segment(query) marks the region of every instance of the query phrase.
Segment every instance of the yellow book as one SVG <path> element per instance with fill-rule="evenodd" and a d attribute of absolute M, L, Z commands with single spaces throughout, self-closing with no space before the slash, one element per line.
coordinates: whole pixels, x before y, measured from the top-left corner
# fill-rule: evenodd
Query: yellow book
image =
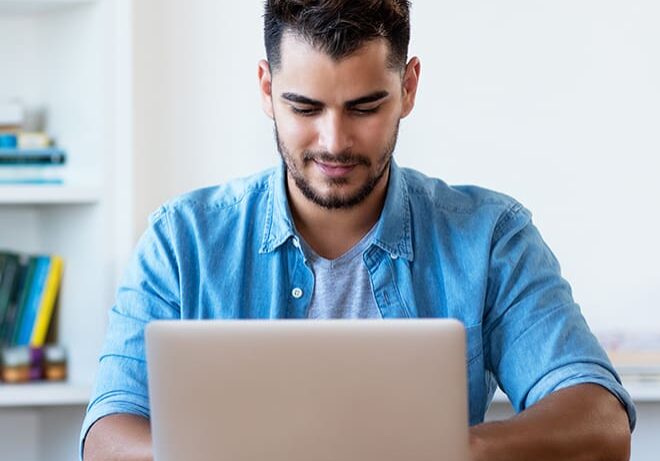
<path fill-rule="evenodd" d="M 35 322 L 30 341 L 30 346 L 35 347 L 39 347 L 43 346 L 45 342 L 60 286 L 63 269 L 63 261 L 61 257 L 57 256 L 52 256 L 50 266 L 46 280 L 43 295 L 40 301 Z"/>

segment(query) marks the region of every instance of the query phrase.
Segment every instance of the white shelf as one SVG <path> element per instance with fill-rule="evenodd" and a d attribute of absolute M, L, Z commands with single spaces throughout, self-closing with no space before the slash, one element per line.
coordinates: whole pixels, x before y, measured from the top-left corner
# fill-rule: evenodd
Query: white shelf
<path fill-rule="evenodd" d="M 0 185 L 0 205 L 51 204 L 93 204 L 100 200 L 101 193 L 99 187 L 83 186 L 57 185 Z"/>
<path fill-rule="evenodd" d="M 623 381 L 623 385 L 630 394 L 635 403 L 660 403 L 660 381 L 655 379 L 651 380 L 626 380 L 624 376 Z M 494 404 L 508 404 L 508 397 L 498 388 L 494 396 L 493 401 Z"/>
<path fill-rule="evenodd" d="M 635 403 L 649 402 L 654 403 L 660 403 L 660 381 L 655 380 L 649 381 L 626 381 L 624 376 L 624 379 L 623 383 L 625 387 L 631 395 Z"/>
<path fill-rule="evenodd" d="M 46 13 L 77 5 L 92 3 L 97 0 L 0 0 L 0 15 L 27 15 L 39 13 Z"/>
<path fill-rule="evenodd" d="M 91 388 L 87 386 L 65 383 L 45 383 L 23 384 L 0 384 L 0 408 L 5 407 L 33 407 L 56 406 L 86 405 L 91 393 Z"/>
<path fill-rule="evenodd" d="M 33 384 L 18 384 L 14 385 L 0 384 L 0 407 L 31 407 L 77 405 L 87 405 L 91 390 L 90 386 L 72 384 L 68 383 L 37 383 Z M 660 382 L 654 381 L 635 381 L 633 382 L 624 382 L 624 385 L 636 403 L 660 403 Z M 492 403 L 508 403 L 508 399 L 504 393 L 498 389 Z"/>
<path fill-rule="evenodd" d="M 57 336 L 66 341 L 70 382 L 66 383 L 40 383 L 20 385 L 0 385 L 0 459 L 31 461 L 62 461 L 76 459 L 80 419 L 92 392 L 88 382 L 96 369 L 105 329 L 105 321 L 121 271 L 133 248 L 132 131 L 132 22 L 133 0 L 0 0 L 0 62 L 13 72 L 0 72 L 0 99 L 19 99 L 25 103 L 29 124 L 51 134 L 69 152 L 63 185 L 0 184 L 0 248 L 32 254 L 60 254 L 66 262 L 57 321 Z"/>

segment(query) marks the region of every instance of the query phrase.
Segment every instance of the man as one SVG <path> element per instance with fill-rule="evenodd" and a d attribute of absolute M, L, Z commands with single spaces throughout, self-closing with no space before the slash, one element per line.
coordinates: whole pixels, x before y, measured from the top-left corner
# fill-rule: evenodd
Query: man
<path fill-rule="evenodd" d="M 600 346 L 587 327 L 554 258 L 522 206 L 509 197 L 475 187 L 454 188 L 415 171 L 398 167 L 392 159 L 400 121 L 413 110 L 420 72 L 419 58 L 408 59 L 409 7 L 407 0 L 268 0 L 265 9 L 265 38 L 268 61 L 259 62 L 258 75 L 264 111 L 274 121 L 277 145 L 283 166 L 227 185 L 196 191 L 164 205 L 153 215 L 113 306 L 96 388 L 82 431 L 85 460 L 139 460 L 152 458 L 143 334 L 146 323 L 153 319 L 210 318 L 454 317 L 466 324 L 468 347 L 470 441 L 473 460 L 628 460 L 631 431 L 636 419 L 633 404 Z M 483 423 L 484 415 L 497 384 L 506 392 L 519 414 L 506 422 Z"/>

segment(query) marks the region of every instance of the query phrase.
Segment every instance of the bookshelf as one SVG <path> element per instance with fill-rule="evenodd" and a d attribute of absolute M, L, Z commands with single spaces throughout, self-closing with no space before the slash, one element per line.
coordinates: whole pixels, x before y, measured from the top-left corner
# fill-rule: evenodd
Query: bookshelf
<path fill-rule="evenodd" d="M 86 405 L 91 391 L 90 386 L 67 383 L 36 383 L 32 384 L 9 385 L 7 384 L 0 385 L 0 408 L 33 407 L 81 406 Z"/>
<path fill-rule="evenodd" d="M 627 379 L 623 378 L 623 385 L 630 394 L 633 400 L 637 404 L 641 404 L 650 403 L 655 404 L 660 403 L 660 380 L 654 379 L 645 380 L 639 379 Z M 508 397 L 498 388 L 493 398 L 493 404 L 502 404 L 507 405 L 509 404 Z"/>
<path fill-rule="evenodd" d="M 17 385 L 0 384 L 0 443 L 3 459 L 64 461 L 77 458 L 77 436 L 94 379 L 97 361 L 105 330 L 107 312 L 113 300 L 118 278 L 132 249 L 132 116 L 131 87 L 132 73 L 131 31 L 132 6 L 130 0 L 0 0 L 0 60 L 3 70 L 0 74 L 0 100 L 19 98 L 27 108 L 28 120 L 37 120 L 68 154 L 66 182 L 62 186 L 0 185 L 0 249 L 32 253 L 59 254 L 65 259 L 64 275 L 56 321 L 56 337 L 67 348 L 69 377 L 66 382 Z"/>
<path fill-rule="evenodd" d="M 91 204 L 98 203 L 101 199 L 101 191 L 98 187 L 90 186 L 0 186 L 0 205 L 59 205 Z"/>
<path fill-rule="evenodd" d="M 2 0 L 0 3 L 0 14 L 7 16 L 8 15 L 26 15 L 46 13 L 64 9 L 76 5 L 88 3 L 92 3 L 96 0 Z"/>

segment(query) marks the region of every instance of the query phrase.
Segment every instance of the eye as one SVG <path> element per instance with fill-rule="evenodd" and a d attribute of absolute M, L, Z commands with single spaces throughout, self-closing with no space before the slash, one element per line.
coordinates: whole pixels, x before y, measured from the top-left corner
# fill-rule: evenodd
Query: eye
<path fill-rule="evenodd" d="M 293 113 L 304 116 L 311 116 L 317 114 L 320 110 L 316 108 L 300 108 L 295 106 L 291 106 L 291 109 Z"/>
<path fill-rule="evenodd" d="M 368 115 L 376 113 L 380 109 L 380 105 L 375 107 L 367 108 L 355 107 L 351 110 L 357 115 Z"/>

